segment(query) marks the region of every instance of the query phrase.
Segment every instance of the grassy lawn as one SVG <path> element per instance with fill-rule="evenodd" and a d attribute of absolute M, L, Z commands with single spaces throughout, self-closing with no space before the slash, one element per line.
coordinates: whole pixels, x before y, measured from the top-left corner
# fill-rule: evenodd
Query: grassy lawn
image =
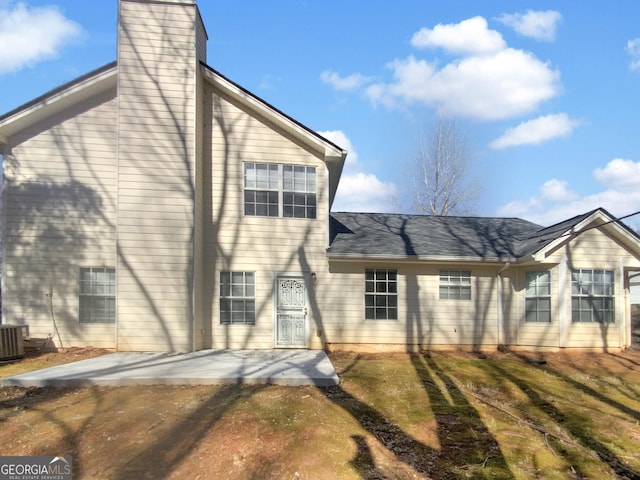
<path fill-rule="evenodd" d="M 233 385 L 215 386 L 100 387 L 69 389 L 0 388 L 0 455 L 73 455 L 75 478 L 118 479 L 128 478 L 329 479 L 486 479 L 640 479 L 640 352 L 619 353 L 559 353 L 537 354 L 495 353 L 480 355 L 456 353 L 366 355 L 336 354 L 330 355 L 341 379 L 341 386 L 328 388 Z M 0 366 L 0 377 L 15 374 L 19 364 Z"/>

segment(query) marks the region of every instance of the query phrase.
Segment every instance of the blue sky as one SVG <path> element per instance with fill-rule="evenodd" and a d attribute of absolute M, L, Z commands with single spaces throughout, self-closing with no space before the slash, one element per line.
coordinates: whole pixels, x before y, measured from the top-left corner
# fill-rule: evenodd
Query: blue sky
<path fill-rule="evenodd" d="M 350 152 L 334 210 L 411 212 L 412 163 L 417 153 L 420 134 L 427 134 L 437 116 L 455 119 L 470 147 L 470 169 L 483 188 L 474 210 L 480 215 L 521 217 L 546 225 L 601 206 L 619 217 L 640 210 L 640 22 L 640 1 L 624 0 L 612 2 L 465 0 L 447 2 L 422 0 L 347 2 L 334 0 L 199 1 L 199 7 L 209 35 L 207 63 L 228 77 L 311 128 L 327 136 Z M 0 115 L 68 81 L 116 59 L 116 0 L 84 2 L 65 0 L 0 0 Z M 640 226 L 640 214 L 627 220 L 631 226 Z"/>

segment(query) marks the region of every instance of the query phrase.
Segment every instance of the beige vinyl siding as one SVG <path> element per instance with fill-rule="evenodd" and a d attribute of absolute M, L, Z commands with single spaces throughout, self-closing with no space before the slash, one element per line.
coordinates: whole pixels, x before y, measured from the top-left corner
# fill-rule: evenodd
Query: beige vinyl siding
<path fill-rule="evenodd" d="M 211 86 L 207 86 L 207 104 L 213 119 L 211 131 L 204 136 L 210 136 L 210 153 L 204 153 L 212 159 L 210 178 L 205 178 L 205 183 L 211 182 L 207 208 L 211 223 L 207 227 L 205 250 L 208 258 L 206 264 L 211 269 L 206 286 L 210 302 L 212 345 L 217 348 L 272 348 L 274 344 L 274 307 L 273 294 L 275 275 L 281 273 L 300 275 L 317 272 L 318 278 L 327 268 L 326 256 L 328 217 L 326 167 L 323 161 L 291 140 L 282 132 L 277 131 L 219 95 Z M 317 194 L 317 219 L 303 219 L 244 216 L 243 187 L 243 162 L 258 162 L 316 166 Z M 220 271 L 248 271 L 256 273 L 256 326 L 220 325 L 218 284 Z M 309 323 L 315 324 L 314 312 L 309 308 Z M 313 287 L 308 283 L 308 291 Z"/>
<path fill-rule="evenodd" d="M 118 348 L 122 350 L 185 351 L 193 348 L 193 321 L 195 217 L 196 70 L 195 43 L 196 6 L 190 4 L 170 2 L 158 3 L 122 1 L 119 30 L 119 87 L 118 268 Z"/>
<path fill-rule="evenodd" d="M 607 234 L 603 229 L 592 229 L 580 234 L 559 248 L 548 256 L 550 261 L 558 260 L 564 257 L 566 257 L 569 264 L 576 268 L 584 268 L 619 269 L 621 259 L 628 259 L 629 262 L 634 258 L 629 252 L 612 237 Z"/>
<path fill-rule="evenodd" d="M 624 286 L 620 284 L 620 271 L 621 261 L 632 259 L 628 251 L 601 229 L 592 229 L 580 234 L 566 243 L 549 256 L 549 260 L 561 262 L 564 258 L 567 264 L 566 293 L 567 297 L 565 315 L 567 326 L 567 335 L 566 342 L 561 342 L 561 347 L 576 348 L 617 348 L 621 346 L 621 338 L 624 321 L 624 310 L 619 299 L 624 298 Z M 611 324 L 587 323 L 578 324 L 571 321 L 571 269 L 604 269 L 614 271 L 615 287 L 615 322 Z"/>
<path fill-rule="evenodd" d="M 571 348 L 616 348 L 622 346 L 621 340 L 623 336 L 622 328 L 626 328 L 624 324 L 624 309 L 620 300 L 624 298 L 624 287 L 620 281 L 620 273 L 621 261 L 631 261 L 633 256 L 602 229 L 592 229 L 580 234 L 566 243 L 548 258 L 560 261 L 565 258 L 568 266 L 566 291 L 567 297 L 565 315 L 567 322 L 567 337 L 566 342 L 561 342 L 561 346 Z M 587 323 L 580 324 L 571 322 L 571 269 L 604 269 L 614 271 L 615 287 L 615 322 L 611 324 Z"/>
<path fill-rule="evenodd" d="M 497 289 L 496 278 L 497 268 L 468 266 L 375 263 L 335 262 L 330 264 L 330 275 L 318 280 L 317 296 L 322 305 L 323 326 L 327 341 L 333 345 L 362 343 L 366 344 L 395 345 L 400 349 L 404 345 L 428 347 L 447 346 L 497 345 Z M 398 273 L 398 320 L 366 320 L 364 302 L 364 268 L 396 268 Z M 471 300 L 441 300 L 438 295 L 441 269 L 470 270 L 472 278 Z"/>
<path fill-rule="evenodd" d="M 509 345 L 515 345 L 531 347 L 546 347 L 555 348 L 559 347 L 560 339 L 559 313 L 560 303 L 559 298 L 560 294 L 559 289 L 560 274 L 557 265 L 551 264 L 542 264 L 524 268 L 512 268 L 508 275 L 513 284 L 513 290 L 509 296 L 505 296 L 505 343 Z M 551 298 L 551 322 L 525 322 L 525 303 L 526 299 L 525 286 L 525 271 L 543 271 L 549 269 L 551 282 L 550 288 Z"/>
<path fill-rule="evenodd" d="M 51 334 L 57 346 L 86 345 L 111 348 L 115 347 L 115 324 L 88 324 L 78 322 L 78 284 L 80 267 L 116 267 L 116 102 L 114 89 L 84 104 L 40 123 L 11 138 L 12 148 L 4 160 L 5 176 L 4 258 L 3 309 L 4 323 L 29 323 L 31 336 L 44 339 Z M 53 318 L 57 323 L 61 338 L 56 335 Z"/>

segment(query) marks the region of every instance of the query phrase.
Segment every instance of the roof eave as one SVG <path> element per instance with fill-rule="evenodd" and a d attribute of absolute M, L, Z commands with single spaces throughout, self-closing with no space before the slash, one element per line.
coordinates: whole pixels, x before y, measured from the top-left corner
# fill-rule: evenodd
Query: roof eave
<path fill-rule="evenodd" d="M 340 147 L 286 114 L 275 107 L 238 84 L 232 81 L 208 65 L 201 63 L 203 74 L 213 84 L 224 88 L 226 93 L 242 104 L 254 110 L 260 111 L 273 122 L 289 131 L 297 132 L 296 136 L 304 140 L 306 145 L 312 146 L 319 153 L 328 161 L 343 161 L 346 157 L 347 152 Z"/>
<path fill-rule="evenodd" d="M 534 260 L 540 262 L 545 260 L 549 253 L 565 242 L 569 241 L 581 233 L 588 225 L 596 220 L 600 219 L 603 223 L 600 227 L 614 229 L 618 236 L 624 240 L 630 245 L 636 246 L 638 253 L 640 253 L 640 243 L 637 236 L 624 225 L 608 212 L 602 208 L 598 208 L 589 215 L 575 225 L 558 236 L 553 240 L 535 252 L 531 255 Z"/>
<path fill-rule="evenodd" d="M 372 254 L 356 254 L 334 253 L 327 251 L 327 256 L 329 260 L 343 262 L 387 262 L 412 263 L 453 264 L 451 263 L 463 264 L 475 263 L 503 265 L 506 262 L 515 262 L 518 260 L 514 257 L 472 257 L 450 256 L 415 256 Z"/>
<path fill-rule="evenodd" d="M 69 103 L 75 103 L 114 86 L 117 73 L 117 64 L 113 62 L 54 89 L 35 99 L 5 114 L 0 117 L 0 143 L 9 144 L 11 136 L 21 131 L 44 118 L 68 107 Z"/>

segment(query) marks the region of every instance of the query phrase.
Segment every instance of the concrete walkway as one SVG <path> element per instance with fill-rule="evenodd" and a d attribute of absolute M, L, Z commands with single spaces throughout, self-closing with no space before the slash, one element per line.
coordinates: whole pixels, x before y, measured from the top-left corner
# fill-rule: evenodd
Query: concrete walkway
<path fill-rule="evenodd" d="M 324 351 L 312 350 L 206 350 L 183 354 L 120 352 L 0 379 L 0 386 L 27 386 L 46 387 L 101 385 L 113 386 L 138 385 L 223 384 L 260 384 L 332 386 L 338 384 L 339 380 L 334 368 Z"/>

